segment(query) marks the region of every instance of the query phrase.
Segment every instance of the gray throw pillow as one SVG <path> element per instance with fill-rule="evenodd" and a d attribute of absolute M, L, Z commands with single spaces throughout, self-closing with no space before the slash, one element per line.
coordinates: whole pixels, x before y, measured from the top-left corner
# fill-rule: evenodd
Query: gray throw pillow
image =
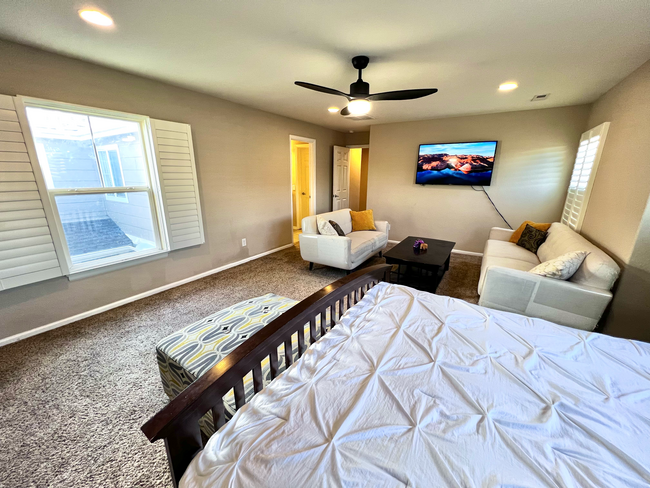
<path fill-rule="evenodd" d="M 330 225 L 332 226 L 338 235 L 339 236 L 345 236 L 345 234 L 341 227 L 340 227 L 338 223 L 337 223 L 333 220 L 329 220 Z"/>
<path fill-rule="evenodd" d="M 545 241 L 547 237 L 548 233 L 537 229 L 528 224 L 527 224 L 520 237 L 516 244 L 517 245 L 524 248 L 531 252 L 536 254 L 538 249 Z"/>

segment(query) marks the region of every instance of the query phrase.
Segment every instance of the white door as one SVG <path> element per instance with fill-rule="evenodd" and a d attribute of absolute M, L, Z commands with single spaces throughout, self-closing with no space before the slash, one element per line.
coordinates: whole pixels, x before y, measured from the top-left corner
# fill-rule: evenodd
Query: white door
<path fill-rule="evenodd" d="M 333 197 L 332 210 L 339 210 L 349 207 L 349 187 L 350 183 L 349 162 L 350 149 L 345 147 L 334 146 L 333 163 Z"/>

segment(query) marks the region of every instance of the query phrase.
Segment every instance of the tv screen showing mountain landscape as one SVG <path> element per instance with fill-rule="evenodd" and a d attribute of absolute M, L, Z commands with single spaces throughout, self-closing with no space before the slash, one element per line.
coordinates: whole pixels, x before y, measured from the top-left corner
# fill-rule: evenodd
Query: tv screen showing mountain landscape
<path fill-rule="evenodd" d="M 445 144 L 424 144 L 419 146 L 419 157 L 417 165 L 416 184 L 463 185 L 490 186 L 497 144 L 497 141 L 487 141 L 485 142 L 451 143 Z"/>

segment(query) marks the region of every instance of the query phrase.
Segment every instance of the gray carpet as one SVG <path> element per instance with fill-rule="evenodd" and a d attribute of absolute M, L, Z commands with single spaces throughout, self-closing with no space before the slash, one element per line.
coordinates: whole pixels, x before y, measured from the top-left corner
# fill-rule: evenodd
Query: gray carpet
<path fill-rule="evenodd" d="M 295 248 L 291 248 L 246 264 L 5 347 L 0 350 L 0 487 L 167 487 L 171 485 L 163 443 L 150 444 L 140 430 L 140 426 L 166 403 L 157 368 L 154 347 L 160 339 L 178 329 L 231 304 L 270 292 L 300 300 L 344 275 L 343 271 L 318 266 L 311 273 Z M 476 288 L 479 276 L 480 258 L 453 254 L 449 270 L 437 292 L 477 303 Z M 383 259 L 375 258 L 366 265 L 382 263 Z"/>

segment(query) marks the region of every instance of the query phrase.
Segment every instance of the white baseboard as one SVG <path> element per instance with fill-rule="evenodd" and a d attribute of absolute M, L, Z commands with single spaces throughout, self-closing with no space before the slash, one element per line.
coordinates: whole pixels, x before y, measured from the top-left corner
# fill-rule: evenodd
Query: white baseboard
<path fill-rule="evenodd" d="M 483 253 L 468 251 L 461 250 L 457 249 L 453 249 L 452 252 L 453 253 L 482 257 Z M 397 244 L 402 241 L 392 240 L 388 240 L 387 243 Z"/>
<path fill-rule="evenodd" d="M 453 253 L 468 255 L 480 257 L 484 256 L 483 255 L 483 253 L 481 253 L 477 252 L 453 249 L 452 252 Z"/>
<path fill-rule="evenodd" d="M 185 284 L 226 270 L 294 246 L 292 243 L 225 265 L 184 279 L 135 295 L 119 300 L 97 308 L 26 331 L 0 340 L 0 347 L 22 340 L 27 338 L 77 321 L 121 306 L 159 293 Z"/>

